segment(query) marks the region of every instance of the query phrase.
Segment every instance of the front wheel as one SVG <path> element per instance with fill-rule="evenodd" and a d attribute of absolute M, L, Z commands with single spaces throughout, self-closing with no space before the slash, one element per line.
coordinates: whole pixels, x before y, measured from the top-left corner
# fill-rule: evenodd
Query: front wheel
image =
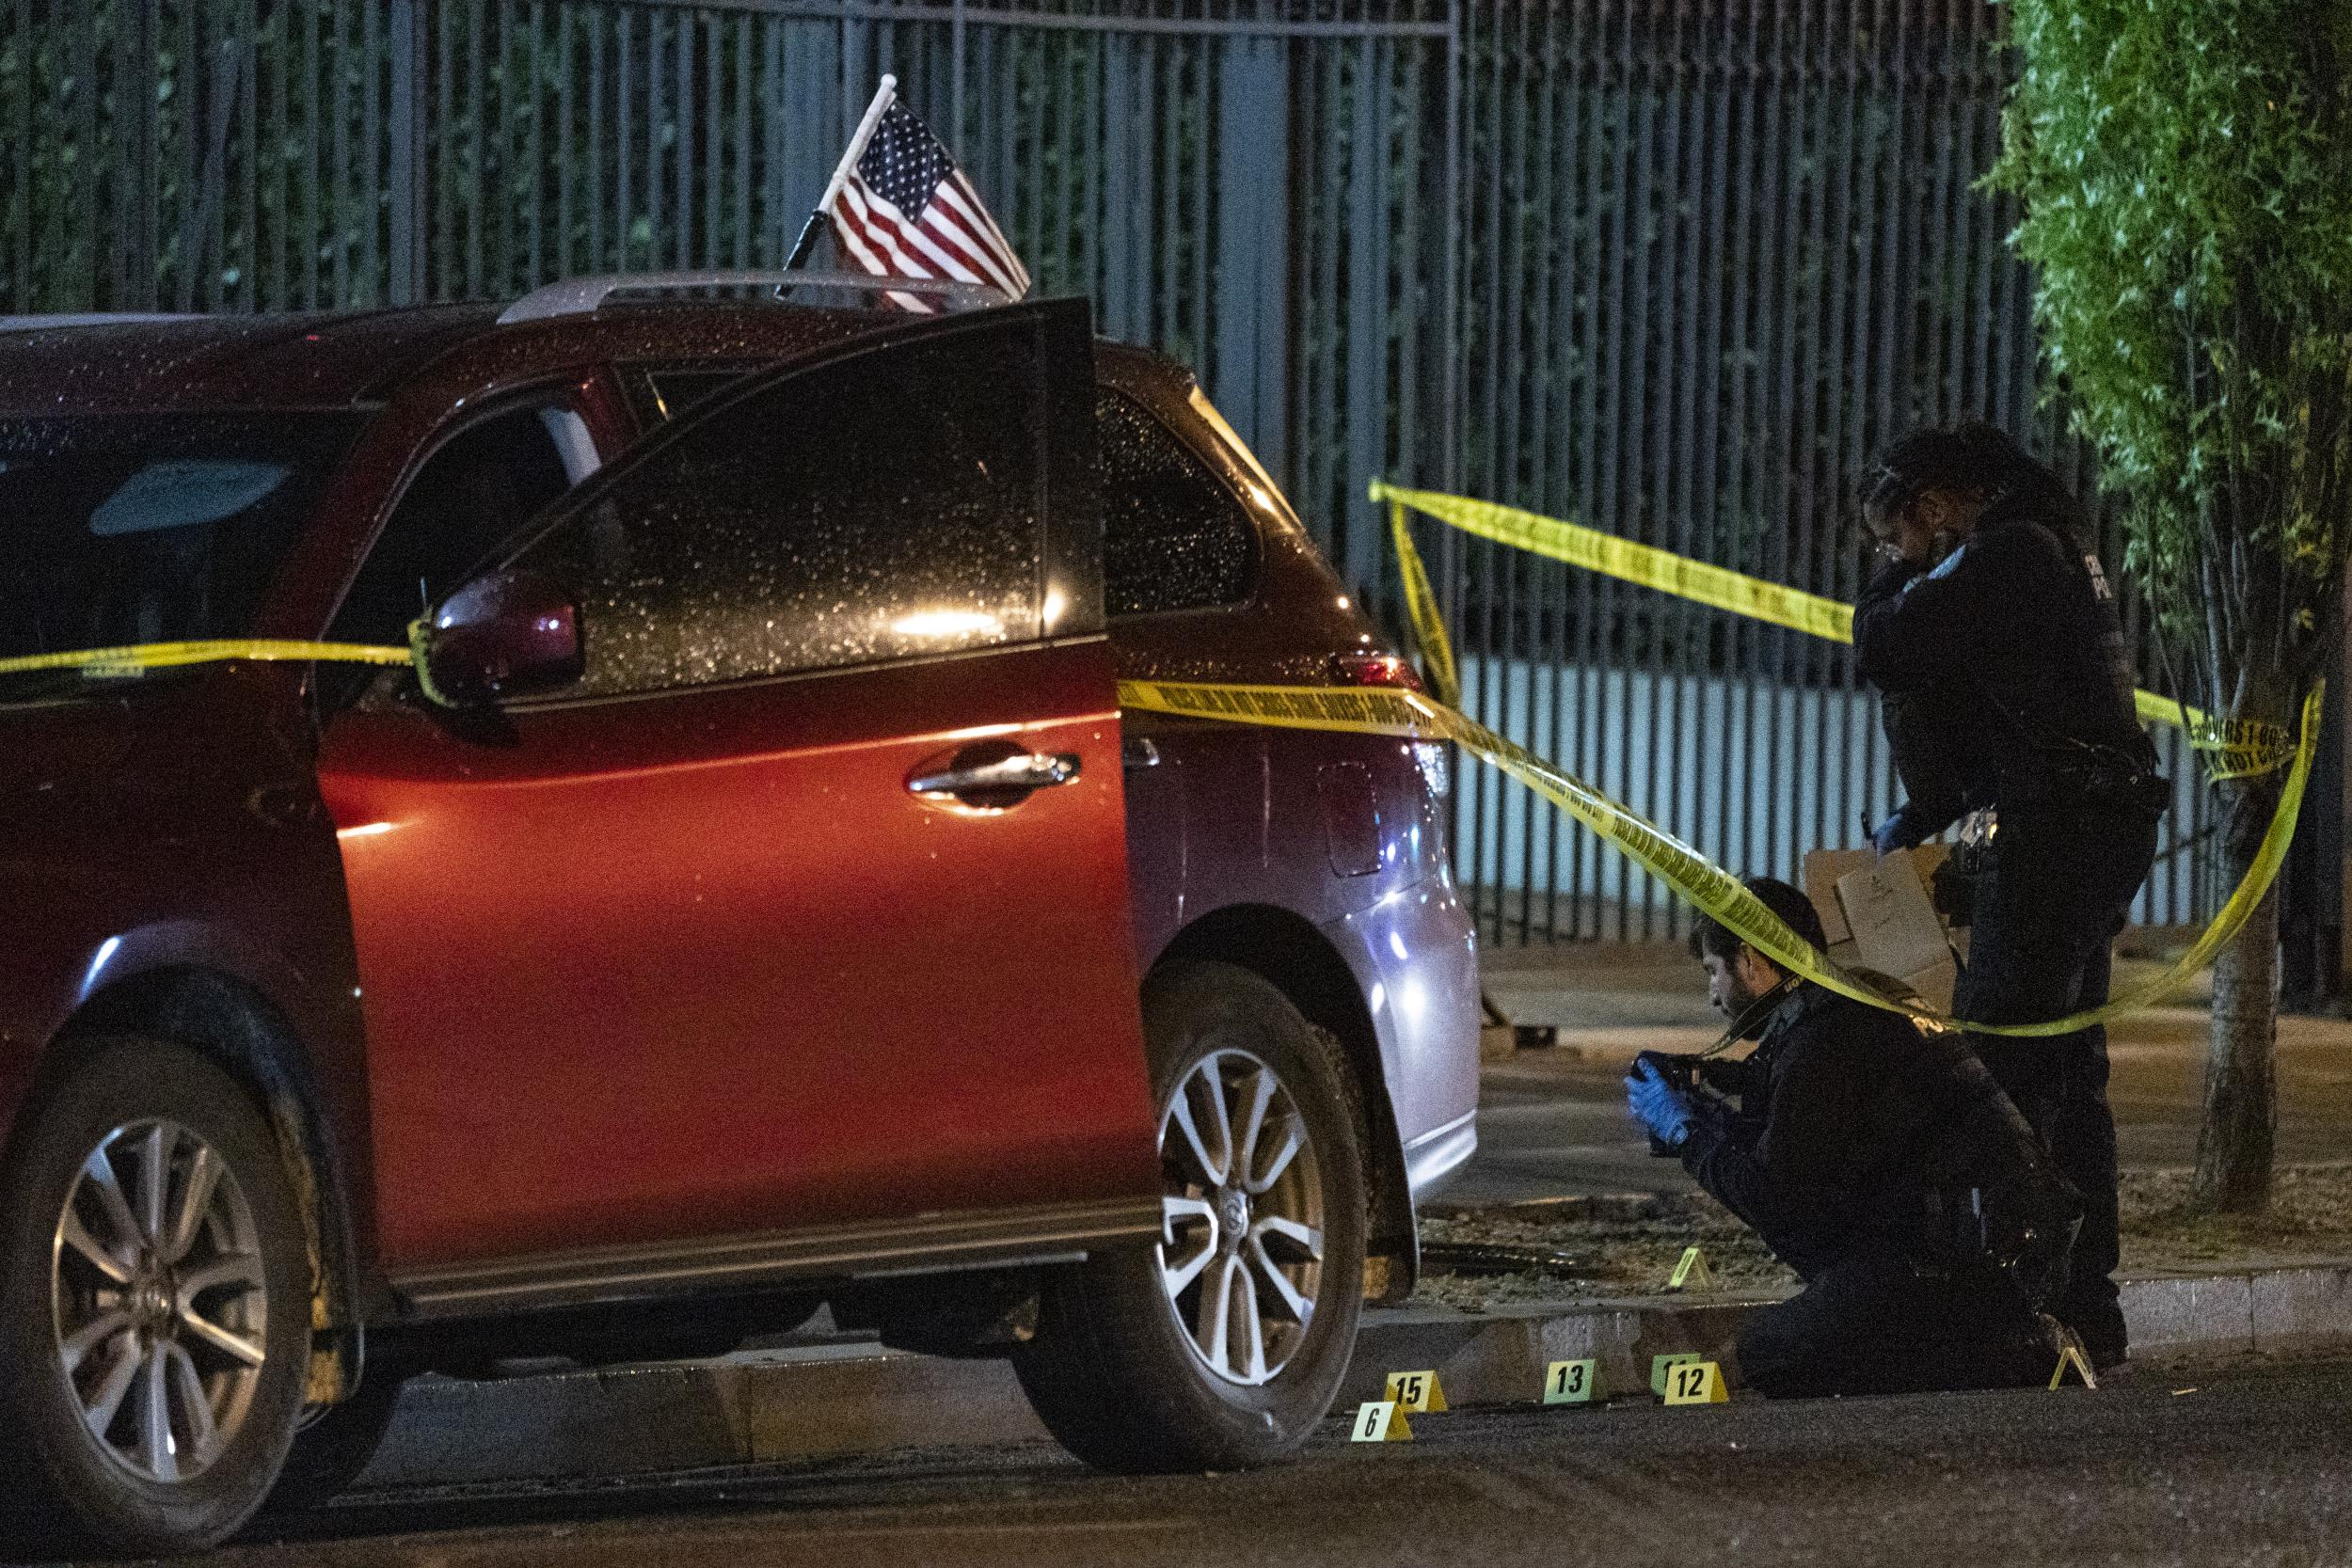
<path fill-rule="evenodd" d="M 196 1053 L 162 1041 L 126 1037 L 92 1043 L 34 1105 L 0 1175 L 0 1514 L 19 1509 L 40 1534 L 131 1552 L 187 1551 L 222 1541 L 257 1509 L 283 1460 L 302 1405 L 310 1344 L 310 1276 L 301 1212 L 268 1120 L 237 1083 Z"/>
<path fill-rule="evenodd" d="M 1164 1221 L 1155 1245 L 1107 1252 L 1051 1278 L 1042 1295 L 1038 1336 L 1015 1354 L 1014 1366 L 1040 1418 L 1066 1447 L 1096 1466 L 1130 1472 L 1246 1468 L 1292 1450 L 1327 1413 L 1346 1370 L 1360 1310 L 1367 1221 L 1358 1105 L 1347 1065 L 1271 982 L 1233 964 L 1203 961 L 1168 966 L 1146 983 L 1142 1010 L 1159 1120 Z"/>

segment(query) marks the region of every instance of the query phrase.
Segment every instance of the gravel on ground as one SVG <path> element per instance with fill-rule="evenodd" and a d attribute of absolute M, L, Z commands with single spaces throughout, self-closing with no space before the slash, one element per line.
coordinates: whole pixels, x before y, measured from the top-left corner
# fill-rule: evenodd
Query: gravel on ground
<path fill-rule="evenodd" d="M 1428 1256 L 1415 1303 L 1475 1310 L 1515 1302 L 1598 1300 L 1662 1291 L 1685 1247 L 1699 1245 L 1718 1288 L 1769 1293 L 1795 1288 L 1797 1281 L 1730 1212 L 1703 1194 L 1669 1196 L 1631 1195 L 1539 1200 L 1465 1210 L 1438 1204 L 1424 1210 L 1421 1231 Z M 2285 1165 L 2277 1174 L 2270 1208 L 2260 1215 L 2218 1216 L 2192 1212 L 2187 1171 L 2126 1172 L 2122 1179 L 2122 1267 L 2129 1274 L 2220 1267 L 2262 1267 L 2352 1258 L 2352 1164 Z M 1461 1260 L 1461 1249 L 1500 1246 L 1546 1249 L 1563 1257 L 1552 1268 L 1487 1272 Z"/>

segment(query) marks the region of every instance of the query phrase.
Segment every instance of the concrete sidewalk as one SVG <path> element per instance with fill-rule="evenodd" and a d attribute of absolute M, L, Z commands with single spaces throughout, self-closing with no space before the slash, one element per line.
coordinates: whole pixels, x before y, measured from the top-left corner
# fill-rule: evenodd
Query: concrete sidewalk
<path fill-rule="evenodd" d="M 527 1376 L 485 1384 L 424 1378 L 405 1389 L 394 1428 L 359 1486 L 374 1488 L 580 1480 L 748 1464 L 808 1463 L 897 1450 L 1045 1438 L 1004 1362 L 947 1360 L 883 1351 L 873 1344 L 825 1344 L 745 1354 L 718 1360 Z M 1337 1410 L 1378 1396 L 1389 1370 L 1436 1369 L 1451 1402 L 1467 1406 L 1538 1402 L 1546 1364 L 1555 1359 L 1595 1358 L 1604 1397 L 1646 1398 L 1651 1356 L 1683 1350 L 1725 1362 L 1742 1321 L 1761 1301 L 1724 1293 L 1522 1305 L 1474 1314 L 1434 1307 L 1368 1313 Z M 2126 1279 L 2122 1297 L 2137 1355 L 2154 1358 L 2352 1349 L 2352 1262 L 2261 1270 L 2219 1270 Z"/>

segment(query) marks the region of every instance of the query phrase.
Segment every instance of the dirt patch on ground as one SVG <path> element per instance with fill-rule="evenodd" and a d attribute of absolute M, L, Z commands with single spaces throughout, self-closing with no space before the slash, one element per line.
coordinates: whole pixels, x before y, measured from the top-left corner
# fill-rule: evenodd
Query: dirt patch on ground
<path fill-rule="evenodd" d="M 1589 1300 L 1662 1291 L 1684 1247 L 1700 1245 L 1720 1289 L 1763 1291 L 1793 1289 L 1797 1281 L 1728 1212 L 1702 1194 L 1670 1196 L 1615 1196 L 1542 1201 L 1468 1211 L 1438 1207 L 1422 1217 L 1422 1235 L 1429 1255 L 1416 1302 L 1473 1310 L 1514 1302 Z M 2268 1212 L 2255 1217 L 2197 1216 L 2188 1212 L 2189 1174 L 2176 1171 L 2125 1173 L 2121 1187 L 2124 1271 L 2269 1265 L 2352 1257 L 2352 1164 L 2282 1166 Z M 1491 1246 L 1541 1249 L 1556 1256 L 1552 1267 L 1491 1273 L 1463 1267 L 1453 1249 Z"/>
<path fill-rule="evenodd" d="M 1419 1299 L 1470 1309 L 1506 1302 L 1636 1294 L 1663 1290 L 1684 1248 L 1699 1244 L 1719 1287 L 1747 1290 L 1793 1287 L 1796 1281 L 1725 1209 L 1702 1194 L 1655 1198 L 1605 1199 L 1590 1204 L 1530 1204 L 1424 1216 L 1421 1228 L 1427 1258 Z M 1447 1267 L 1449 1248 L 1493 1245 L 1548 1249 L 1561 1256 L 1564 1266 L 1500 1275 Z"/>
<path fill-rule="evenodd" d="M 2352 1163 L 2283 1166 L 2278 1171 L 2269 1211 L 2258 1216 L 2201 1216 L 2188 1213 L 2189 1173 L 2183 1171 L 2127 1173 L 2121 1188 L 2124 1268 L 2138 1271 L 2242 1263 L 2252 1266 L 2293 1260 L 2352 1258 Z"/>

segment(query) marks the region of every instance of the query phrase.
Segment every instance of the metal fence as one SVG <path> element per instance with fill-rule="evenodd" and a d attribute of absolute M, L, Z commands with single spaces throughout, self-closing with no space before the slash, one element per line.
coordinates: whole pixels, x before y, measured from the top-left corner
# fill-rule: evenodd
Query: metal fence
<path fill-rule="evenodd" d="M 2039 411 L 2028 276 L 2003 245 L 2014 214 L 1976 185 L 1997 153 L 2004 75 L 1993 43 L 1999 12 L 1980 3 L 1818 1 L 1812 4 L 1470 7 L 1465 14 L 1464 481 L 1468 489 L 1850 600 L 1865 570 L 1850 484 L 1869 455 L 1912 425 L 1976 414 L 2004 424 L 2090 485 L 2059 415 Z M 1451 552 L 1473 705 L 1485 719 L 1596 781 L 1732 866 L 1792 878 L 1804 849 L 1854 843 L 1895 796 L 1874 710 L 1846 649 L 1696 609 L 1494 546 L 1468 543 Z M 1469 781 L 1461 847 L 1497 937 L 1669 935 L 1678 911 L 1621 860 L 1562 824 L 1529 792 L 1489 773 Z M 2168 759 L 2183 784 L 2167 854 L 2141 905 L 2143 921 L 2185 922 L 2210 904 L 2204 807 L 2189 758 L 2175 743 Z"/>
<path fill-rule="evenodd" d="M 2069 468 L 2080 458 L 2037 409 L 2027 278 L 2002 245 L 2011 216 L 1973 184 L 1996 150 L 2001 72 L 1983 0 L 0 0 L 0 310 L 176 309 L 265 310 L 508 295 L 581 271 L 779 263 L 882 71 L 958 151 L 1045 290 L 1091 293 L 1104 329 L 1184 356 L 1292 491 L 1337 562 L 1375 603 L 1394 603 L 1378 520 L 1361 498 L 1374 473 L 1502 499 L 1841 597 L 1854 594 L 1862 562 L 1844 494 L 1863 458 L 1910 423 L 1977 412 L 2024 431 Z M 1845 653 L 1460 538 L 1428 536 L 1463 646 L 1471 708 L 1740 868 L 1789 875 L 1805 848 L 1849 843 L 1892 791 L 1872 710 Z M 1500 940 L 1670 935 L 1680 916 L 1665 895 L 1499 776 L 1471 774 L 1456 793 L 1458 865 Z M 2142 918 L 2184 922 L 2211 904 L 2201 795 L 2187 787 Z"/>

